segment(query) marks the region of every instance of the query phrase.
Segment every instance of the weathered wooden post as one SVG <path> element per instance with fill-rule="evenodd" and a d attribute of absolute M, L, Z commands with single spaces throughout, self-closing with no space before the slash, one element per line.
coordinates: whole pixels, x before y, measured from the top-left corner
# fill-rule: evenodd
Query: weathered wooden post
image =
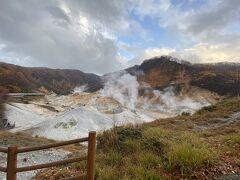
<path fill-rule="evenodd" d="M 17 151 L 18 147 L 16 146 L 11 146 L 13 147 L 8 147 L 7 160 L 7 180 L 16 180 L 17 178 L 16 174 L 17 164 Z"/>
<path fill-rule="evenodd" d="M 89 133 L 88 147 L 87 164 L 87 180 L 94 180 L 95 168 L 95 162 L 96 146 L 96 132 L 94 131 L 90 132 Z"/>

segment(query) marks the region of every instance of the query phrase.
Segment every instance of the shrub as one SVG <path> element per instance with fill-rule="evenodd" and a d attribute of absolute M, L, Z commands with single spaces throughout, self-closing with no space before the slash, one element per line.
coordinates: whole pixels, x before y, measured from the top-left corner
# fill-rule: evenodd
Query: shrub
<path fill-rule="evenodd" d="M 190 116 L 192 114 L 189 112 L 182 112 L 181 115 L 184 116 Z"/>
<path fill-rule="evenodd" d="M 140 128 L 129 127 L 127 128 L 116 128 L 116 130 L 118 137 L 119 141 L 123 141 L 122 142 L 126 140 L 127 139 L 138 139 L 142 138 L 143 132 L 144 131 Z"/>
<path fill-rule="evenodd" d="M 206 112 L 214 112 L 217 108 L 217 106 L 213 105 L 209 106 L 204 107 L 200 110 L 195 113 L 202 115 L 200 114 L 202 114 Z"/>
<path fill-rule="evenodd" d="M 104 132 L 100 135 L 98 137 L 98 143 L 97 147 L 100 149 L 107 149 L 111 148 L 112 149 L 116 149 L 120 150 L 124 148 L 125 146 L 124 142 L 128 140 L 138 139 L 142 138 L 143 131 L 141 128 L 127 127 L 117 127 L 110 130 Z"/>
<path fill-rule="evenodd" d="M 119 145 L 118 136 L 117 138 L 117 134 L 113 129 L 111 130 L 105 131 L 101 134 L 97 136 L 97 149 L 109 150 L 110 149 L 118 149 Z"/>
<path fill-rule="evenodd" d="M 164 144 L 162 143 L 160 139 L 152 137 L 148 138 L 145 138 L 143 142 L 143 144 L 145 148 L 145 149 L 154 151 L 158 153 L 162 153 L 163 152 L 163 148 Z"/>

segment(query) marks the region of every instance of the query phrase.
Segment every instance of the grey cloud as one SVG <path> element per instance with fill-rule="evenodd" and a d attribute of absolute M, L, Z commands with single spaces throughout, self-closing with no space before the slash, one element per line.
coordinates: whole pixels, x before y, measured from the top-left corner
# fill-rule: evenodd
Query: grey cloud
<path fill-rule="evenodd" d="M 217 32 L 221 31 L 222 28 L 224 28 L 231 23 L 237 21 L 239 22 L 240 14 L 240 1 L 238 0 L 225 0 L 220 1 L 215 1 L 214 3 L 208 4 L 199 10 L 195 12 L 191 13 L 185 18 L 183 20 L 189 25 L 186 27 L 186 31 L 195 35 L 203 33 L 216 32 L 217 30 Z"/>
<path fill-rule="evenodd" d="M 56 6 L 51 6 L 47 7 L 47 8 L 49 12 L 53 17 L 54 18 L 62 20 L 67 22 L 70 23 L 70 19 L 64 11 L 60 8 Z"/>
<path fill-rule="evenodd" d="M 190 44 L 194 41 L 193 48 L 189 47 L 185 50 L 186 46 L 174 53 L 179 54 L 183 53 L 185 57 L 192 56 L 197 62 L 202 61 L 193 53 L 215 46 L 217 52 L 223 51 L 233 57 L 240 57 L 240 34 L 231 32 L 225 29 L 232 23 L 239 23 L 240 17 L 240 0 L 223 0 L 209 1 L 209 3 L 199 8 L 188 10 L 183 10 L 169 1 L 161 0 L 162 1 L 129 0 L 60 0 L 26 0 L 22 1 L 18 0 L 0 0 L 0 44 L 6 45 L 0 49 L 0 54 L 12 54 L 11 62 L 14 62 L 12 57 L 16 57 L 16 63 L 28 63 L 32 66 L 47 66 L 57 68 L 70 68 L 79 69 L 88 72 L 93 72 L 101 74 L 123 68 L 124 58 L 118 55 L 118 48 L 128 51 L 134 54 L 138 57 L 144 55 L 145 50 L 140 48 L 136 45 L 126 46 L 119 44 L 119 39 L 114 39 L 116 33 L 120 36 L 133 34 L 145 42 L 150 37 L 151 39 L 151 34 L 136 21 L 128 17 L 128 11 L 140 17 L 151 16 L 157 21 L 158 18 L 161 27 L 168 28 L 169 32 L 182 35 L 184 37 L 179 40 L 186 41 Z M 196 46 L 199 44 L 208 44 L 206 45 Z"/>
<path fill-rule="evenodd" d="M 174 4 L 169 0 L 164 1 L 162 0 L 156 1 L 152 0 L 148 1 L 140 0 L 133 0 L 135 7 L 133 7 L 134 12 L 141 16 L 150 16 L 154 18 L 159 21 L 159 25 L 162 27 L 168 28 L 185 34 L 189 34 L 193 36 L 199 36 L 214 32 L 219 32 L 227 26 L 234 22 L 240 22 L 240 0 L 215 0 L 213 1 L 209 0 L 199 8 L 185 9 L 181 9 L 181 3 L 183 4 L 187 2 L 183 1 L 179 4 Z"/>
<path fill-rule="evenodd" d="M 87 17 L 88 18 L 101 23 L 102 24 L 115 29 L 121 29 L 121 26 L 123 22 L 127 23 L 127 14 L 126 10 L 131 1 L 127 0 L 123 0 L 125 1 L 119 0 L 103 0 L 99 1 L 93 0 L 66 0 L 65 2 L 71 10 L 75 15 L 83 15 Z"/>
<path fill-rule="evenodd" d="M 22 58 L 29 57 L 32 65 L 38 65 L 59 68 L 69 68 L 80 69 L 87 72 L 94 72 L 100 74 L 121 68 L 121 63 L 119 63 L 118 59 L 116 43 L 112 40 L 105 37 L 98 28 L 101 28 L 102 23 L 109 24 L 109 26 L 114 26 L 114 18 L 119 19 L 120 17 L 121 6 L 118 6 L 118 1 L 90 1 L 86 0 L 78 1 L 71 0 L 61 1 L 48 0 L 43 1 L 31 0 L 20 1 L 16 0 L 2 0 L 0 3 L 0 43 L 7 45 L 2 50 L 2 51 L 16 54 L 17 56 Z M 88 22 L 87 32 L 84 31 L 78 21 L 80 15 L 85 17 Z M 64 3 L 66 7 L 70 9 L 70 12 L 66 12 L 61 7 L 62 3 Z"/>

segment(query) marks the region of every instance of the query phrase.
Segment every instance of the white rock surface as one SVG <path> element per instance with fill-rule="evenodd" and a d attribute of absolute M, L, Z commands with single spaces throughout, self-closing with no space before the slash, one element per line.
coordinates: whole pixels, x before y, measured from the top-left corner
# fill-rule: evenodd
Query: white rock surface
<path fill-rule="evenodd" d="M 17 103 L 11 103 L 6 106 L 6 116 L 11 124 L 15 123 L 16 127 L 10 131 L 14 132 L 23 131 L 30 133 L 33 136 L 39 136 L 57 140 L 67 140 L 87 136 L 89 131 L 102 131 L 117 126 L 129 124 L 136 124 L 153 121 L 158 118 L 163 118 L 175 116 L 184 112 L 188 112 L 192 113 L 204 106 L 209 105 L 209 104 L 204 98 L 199 100 L 194 100 L 191 98 L 185 97 L 181 99 L 176 98 L 171 90 L 164 92 L 156 92 L 152 98 L 150 99 L 146 97 L 139 97 L 136 103 L 137 106 L 133 109 L 110 97 L 104 97 L 100 92 L 90 93 L 72 94 L 65 96 L 58 96 L 54 94 L 46 96 L 46 98 L 38 101 L 29 102 L 29 104 Z"/>
<path fill-rule="evenodd" d="M 37 151 L 19 154 L 18 157 L 18 167 L 22 167 L 26 166 L 39 164 L 51 162 L 61 160 L 67 157 L 67 156 L 71 153 L 66 151 L 60 150 L 40 150 L 42 151 Z M 27 172 L 17 173 L 17 179 L 20 180 L 29 180 L 37 174 L 38 170 L 34 170 L 36 171 L 31 171 Z M 0 153 L 0 166 L 6 167 L 6 154 Z M 0 173 L 0 178 L 1 180 L 5 180 L 6 178 L 6 174 L 1 172 Z"/>

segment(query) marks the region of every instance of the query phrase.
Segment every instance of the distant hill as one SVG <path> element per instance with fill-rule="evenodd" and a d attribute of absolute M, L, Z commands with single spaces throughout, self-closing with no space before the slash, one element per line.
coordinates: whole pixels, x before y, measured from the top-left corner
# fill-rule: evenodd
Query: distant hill
<path fill-rule="evenodd" d="M 180 86 L 186 88 L 191 85 L 203 88 L 217 93 L 220 95 L 238 95 L 240 91 L 240 63 L 228 63 L 206 64 L 192 64 L 188 62 L 179 60 L 168 56 L 160 56 L 162 57 L 145 60 L 141 65 L 132 67 L 125 70 L 133 75 L 137 75 L 139 81 L 148 83 L 152 88 L 160 89 L 165 87 L 171 84 Z"/>
<path fill-rule="evenodd" d="M 138 81 L 142 84 L 147 83 L 154 89 L 162 89 L 170 85 L 173 85 L 186 90 L 191 86 L 195 86 L 212 91 L 221 95 L 228 95 L 232 96 L 240 94 L 240 63 L 228 63 L 206 64 L 194 64 L 168 56 L 162 56 L 160 57 L 146 60 L 140 65 L 136 65 L 124 70 L 133 75 L 137 76 Z M 93 92 L 99 90 L 103 85 L 104 77 L 111 75 L 112 73 L 102 76 L 98 76 L 94 74 L 85 73 L 79 70 L 52 69 L 48 68 L 25 67 L 4 63 L 0 63 L 0 86 L 4 86 L 11 92 L 25 92 L 48 91 L 52 91 L 58 94 L 69 94 L 75 87 L 88 84 L 88 92 Z"/>
<path fill-rule="evenodd" d="M 101 78 L 94 74 L 85 73 L 81 71 L 77 70 L 54 69 L 46 68 L 40 68 L 24 67 L 16 65 L 4 63 L 0 63 L 0 86 L 4 86 L 11 92 L 25 92 L 48 91 L 52 91 L 58 94 L 67 94 L 71 92 L 75 87 L 87 84 L 88 86 L 88 91 L 92 92 L 98 90 L 101 86 Z"/>

